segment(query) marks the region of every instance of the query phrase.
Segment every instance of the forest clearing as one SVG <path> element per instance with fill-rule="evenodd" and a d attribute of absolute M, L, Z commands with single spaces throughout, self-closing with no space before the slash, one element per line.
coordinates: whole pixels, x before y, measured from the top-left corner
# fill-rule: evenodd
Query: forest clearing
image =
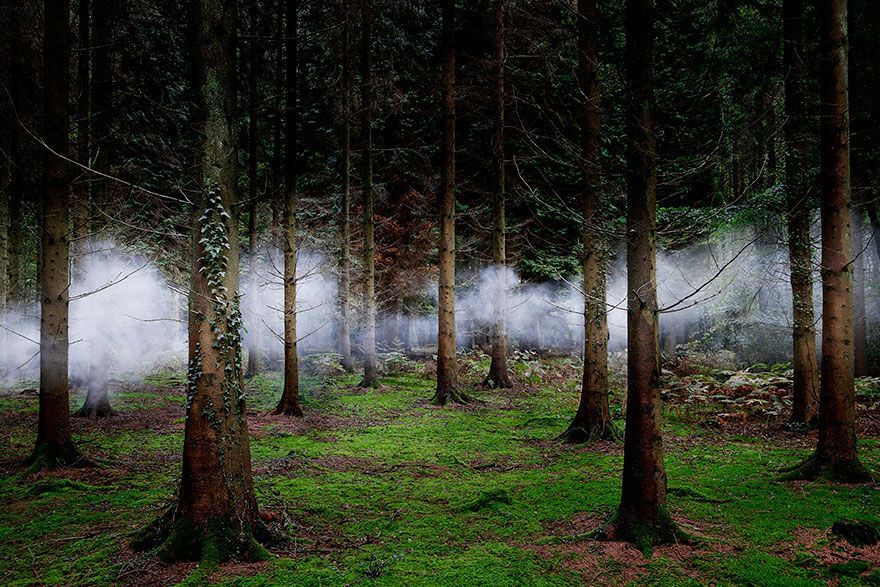
<path fill-rule="evenodd" d="M 400 585 L 460 586 L 579 585 L 880 585 L 880 67 L 880 19 L 872 0 L 437 0 L 13 0 L 0 9 L 0 585 Z"/>

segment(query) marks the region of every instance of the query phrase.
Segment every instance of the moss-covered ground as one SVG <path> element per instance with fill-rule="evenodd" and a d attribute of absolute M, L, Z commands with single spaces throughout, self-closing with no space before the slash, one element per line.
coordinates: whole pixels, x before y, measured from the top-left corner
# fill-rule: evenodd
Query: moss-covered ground
<path fill-rule="evenodd" d="M 268 562 L 226 565 L 215 571 L 198 570 L 194 564 L 162 566 L 152 556 L 135 554 L 127 547 L 132 533 L 160 515 L 173 497 L 179 475 L 183 420 L 182 374 L 158 372 L 141 384 L 128 382 L 112 399 L 120 415 L 102 421 L 74 420 L 75 441 L 100 467 L 28 476 L 15 463 L 26 458 L 34 439 L 37 399 L 26 383 L 0 392 L 0 444 L 4 463 L 0 491 L 0 573 L 1 585 L 217 584 L 222 585 L 447 585 L 451 586 L 592 585 L 880 585 L 880 546 L 856 548 L 829 533 L 833 523 L 841 518 L 876 519 L 880 506 L 878 485 L 837 485 L 827 482 L 777 483 L 773 472 L 806 457 L 815 438 L 785 431 L 780 420 L 745 418 L 725 427 L 704 427 L 692 411 L 677 405 L 666 406 L 665 441 L 671 515 L 689 532 L 702 538 L 695 546 L 675 545 L 656 549 L 649 560 L 629 545 L 594 542 L 583 537 L 605 519 L 619 499 L 622 446 L 611 443 L 574 447 L 555 442 L 577 405 L 577 366 L 558 360 L 515 365 L 520 384 L 512 390 L 474 390 L 480 403 L 450 407 L 430 406 L 434 380 L 421 372 L 386 376 L 379 390 L 357 389 L 358 376 L 308 377 L 303 380 L 304 421 L 266 415 L 280 393 L 281 380 L 275 372 L 249 380 L 253 464 L 257 494 L 265 519 L 289 532 L 291 543 Z M 860 446 L 863 461 L 876 473 L 880 468 L 880 443 L 869 427 L 862 431 Z M 481 361 L 462 373 L 464 382 L 479 381 Z M 620 414 L 620 377 L 615 377 L 614 413 Z M 878 418 L 875 408 L 862 419 Z"/>

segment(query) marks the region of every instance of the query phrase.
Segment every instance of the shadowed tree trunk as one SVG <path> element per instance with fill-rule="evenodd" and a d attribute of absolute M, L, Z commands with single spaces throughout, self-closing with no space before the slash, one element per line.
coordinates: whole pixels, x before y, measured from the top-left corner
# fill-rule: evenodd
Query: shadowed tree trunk
<path fill-rule="evenodd" d="M 660 377 L 656 275 L 656 161 L 654 127 L 653 67 L 654 61 L 654 0 L 626 0 L 625 14 L 628 110 L 627 117 L 627 169 L 626 178 L 627 200 L 628 348 L 628 379 L 622 493 L 620 504 L 615 516 L 600 532 L 600 537 L 634 542 L 645 553 L 654 545 L 680 540 L 682 535 L 666 512 L 666 478 L 662 440 L 660 404 Z"/>
<path fill-rule="evenodd" d="M 77 73 L 79 94 L 77 102 L 77 159 L 82 165 L 90 165 L 90 93 L 91 63 L 90 0 L 78 0 L 78 41 L 79 45 L 77 69 Z M 90 201 L 89 179 L 86 172 L 81 172 L 81 176 L 76 189 L 73 209 L 75 214 L 73 219 L 77 253 L 85 246 L 83 241 L 88 231 L 88 221 Z"/>
<path fill-rule="evenodd" d="M 38 429 L 35 449 L 28 462 L 35 467 L 55 467 L 73 464 L 82 458 L 71 440 L 69 404 L 68 366 L 69 244 L 69 209 L 71 170 L 63 157 L 68 157 L 70 149 L 69 127 L 70 121 L 69 91 L 70 87 L 70 29 L 68 0 L 44 0 L 44 123 L 43 134 L 47 147 L 58 154 L 46 153 L 42 202 L 42 229 L 40 287 L 41 313 L 40 340 L 40 380 Z"/>
<path fill-rule="evenodd" d="M 364 359 L 364 377 L 360 385 L 364 387 L 378 387 L 378 369 L 376 351 L 376 312 L 375 287 L 375 238 L 372 147 L 372 99 L 371 76 L 371 43 L 372 11 L 371 0 L 362 0 L 361 73 L 361 102 L 362 180 L 364 247 L 364 287 L 363 291 L 364 321 L 363 351 Z"/>
<path fill-rule="evenodd" d="M 441 156 L 441 181 L 439 199 L 439 218 L 440 232 L 439 255 L 438 328 L 437 388 L 432 402 L 443 406 L 448 402 L 463 403 L 467 401 L 467 396 L 457 390 L 456 340 L 454 299 L 455 289 L 455 180 L 456 176 L 455 141 L 456 112 L 455 107 L 455 0 L 442 0 L 442 78 L 443 96 L 442 100 L 443 126 Z"/>
<path fill-rule="evenodd" d="M 249 206 L 248 229 L 248 257 L 250 269 L 249 289 L 248 293 L 252 306 L 258 297 L 258 289 L 256 268 L 257 228 L 257 219 L 259 199 L 257 186 L 258 104 L 258 89 L 257 84 L 259 61 L 259 40 L 258 13 L 256 0 L 249 0 L 249 23 L 250 39 L 249 43 L 248 94 L 249 117 L 248 124 L 248 188 Z M 246 377 L 253 377 L 259 373 L 260 326 L 256 323 L 249 334 L 248 357 Z"/>
<path fill-rule="evenodd" d="M 297 149 L 296 127 L 297 119 L 297 1 L 289 0 L 286 7 L 287 35 L 286 39 L 287 63 L 286 90 L 287 95 L 285 188 L 286 198 L 283 208 L 284 290 L 284 384 L 281 398 L 273 413 L 301 417 L 303 413 L 299 400 L 299 379 L 297 345 L 296 268 L 297 254 L 296 231 L 296 216 L 297 198 L 296 187 L 297 171 L 296 167 Z"/>
<path fill-rule="evenodd" d="M 87 83 L 83 90 L 82 98 L 86 104 L 86 110 L 80 114 L 87 116 L 81 127 L 84 136 L 80 137 L 79 156 L 82 163 L 93 162 L 95 169 L 108 173 L 112 108 L 112 88 L 113 8 L 110 0 L 93 0 L 93 23 L 90 42 L 83 41 L 84 45 L 89 45 L 94 56 L 94 70 L 91 76 L 86 76 Z M 90 354 L 87 396 L 82 407 L 74 414 L 79 417 L 95 418 L 108 417 L 116 413 L 110 402 L 107 369 L 110 361 L 99 361 Z M 109 201 L 107 180 L 101 177 L 92 188 L 86 188 L 78 197 L 83 199 L 81 207 L 89 207 L 92 225 L 97 229 L 107 224 L 101 219 Z M 86 228 L 84 223 L 81 227 L 77 218 L 77 232 Z M 88 5 L 88 0 L 79 0 L 84 4 Z M 88 11 L 80 17 L 88 18 Z M 84 203 L 86 199 L 92 200 L 89 204 Z M 88 38 L 88 32 L 81 33 Z M 90 186 L 90 180 L 83 185 Z"/>
<path fill-rule="evenodd" d="M 494 47 L 495 89 L 495 110 L 496 116 L 493 140 L 493 160 L 496 184 L 493 196 L 493 260 L 496 277 L 495 319 L 491 353 L 491 364 L 484 383 L 492 387 L 510 388 L 512 385 L 507 366 L 507 338 L 506 334 L 507 290 L 505 199 L 505 151 L 504 147 L 505 131 L 505 90 L 504 86 L 505 34 L 505 0 L 494 0 L 495 34 L 493 41 Z"/>
<path fill-rule="evenodd" d="M 575 417 L 562 437 L 565 441 L 575 443 L 617 438 L 617 434 L 610 417 L 608 401 L 607 348 L 608 334 L 605 286 L 606 249 L 603 236 L 604 222 L 601 199 L 600 94 L 598 75 L 598 15 L 596 0 L 578 0 L 579 83 L 583 108 L 581 121 L 583 193 L 582 198 L 584 259 L 583 264 L 584 314 L 584 365 L 580 403 Z"/>
<path fill-rule="evenodd" d="M 18 49 L 22 43 L 22 20 L 19 7 L 12 15 L 8 49 L 9 61 L 8 84 L 11 101 L 8 111 L 9 149 L 8 154 L 9 176 L 8 229 L 6 234 L 7 257 L 5 271 L 8 304 L 15 304 L 21 300 L 20 281 L 20 261 L 22 245 L 22 201 L 24 186 L 23 168 L 21 158 L 21 137 L 22 129 L 17 117 L 17 112 L 21 107 L 22 82 L 24 74 L 24 66 L 21 53 Z"/>
<path fill-rule="evenodd" d="M 792 291 L 793 355 L 794 380 L 793 385 L 793 403 L 790 424 L 814 424 L 818 413 L 819 379 L 813 299 L 812 260 L 812 247 L 810 231 L 810 209 L 807 164 L 807 134 L 804 112 L 804 73 L 802 29 L 803 0 L 784 0 L 783 7 L 785 120 L 784 130 L 786 149 L 786 198 L 791 287 Z"/>
<path fill-rule="evenodd" d="M 284 86 L 284 20 L 286 0 L 277 0 L 277 6 L 275 40 L 275 57 L 274 78 L 275 97 L 273 101 L 274 116 L 273 127 L 273 145 L 270 166 L 271 195 L 270 199 L 271 217 L 270 233 L 273 245 L 283 249 L 281 242 L 282 210 L 284 198 L 282 183 L 282 152 L 283 148 L 282 117 Z M 279 348 L 277 338 L 274 334 L 270 337 L 272 342 L 266 346 L 268 370 L 278 370 L 281 363 Z"/>
<path fill-rule="evenodd" d="M 252 479 L 241 356 L 241 316 L 238 303 L 239 253 L 237 228 L 231 211 L 235 208 L 236 142 L 234 127 L 235 35 L 235 0 L 192 0 L 191 15 L 197 28 L 197 41 L 192 47 L 199 92 L 197 99 L 201 161 L 196 164 L 202 175 L 202 193 L 196 197 L 196 219 L 192 245 L 194 262 L 191 278 L 190 345 L 182 476 L 177 503 L 134 542 L 139 550 L 158 546 L 158 554 L 163 561 L 198 560 L 214 563 L 233 558 L 251 560 L 265 558 L 265 551 L 253 540 L 259 521 Z"/>
<path fill-rule="evenodd" d="M 352 100 L 352 37 L 351 24 L 353 7 L 351 0 L 344 0 L 343 5 L 344 33 L 342 63 L 343 110 L 342 149 L 343 184 L 340 225 L 339 293 L 338 350 L 340 354 L 342 367 L 348 372 L 353 372 L 351 350 L 351 342 L 349 306 L 350 301 L 351 231 L 350 213 L 351 197 L 351 132 Z"/>
<path fill-rule="evenodd" d="M 851 201 L 849 132 L 847 6 L 847 0 L 824 0 L 819 3 L 820 43 L 820 119 L 822 256 L 821 260 L 823 297 L 822 350 L 818 444 L 814 454 L 784 477 L 788 479 L 826 477 L 842 481 L 868 481 L 871 477 L 858 459 L 855 424 L 854 359 L 853 352 L 853 284 L 852 280 Z"/>
<path fill-rule="evenodd" d="M 852 217 L 853 280 L 854 322 L 853 328 L 854 372 L 855 377 L 863 377 L 868 375 L 867 336 L 867 328 L 865 278 L 865 255 L 866 246 L 864 242 L 864 209 L 860 202 L 854 202 L 851 209 Z"/>

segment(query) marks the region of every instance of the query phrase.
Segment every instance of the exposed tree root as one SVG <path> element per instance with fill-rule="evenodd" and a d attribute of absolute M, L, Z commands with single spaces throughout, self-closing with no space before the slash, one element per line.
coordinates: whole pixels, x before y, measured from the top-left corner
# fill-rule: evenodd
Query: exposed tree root
<path fill-rule="evenodd" d="M 853 460 L 840 462 L 834 462 L 830 459 L 820 457 L 815 453 L 801 463 L 787 468 L 780 469 L 779 481 L 813 480 L 824 478 L 833 481 L 849 483 L 864 483 L 874 481 L 871 473 L 857 458 Z"/>
<path fill-rule="evenodd" d="M 90 389 L 82 407 L 73 414 L 76 417 L 81 417 L 95 419 L 114 416 L 116 412 L 112 407 L 109 400 L 109 396 L 105 391 L 101 392 L 97 392 Z"/>
<path fill-rule="evenodd" d="M 303 417 L 304 415 L 303 411 L 299 403 L 295 401 L 287 401 L 282 398 L 282 399 L 279 403 L 270 413 L 274 415 L 280 415 L 296 417 Z"/>
<path fill-rule="evenodd" d="M 60 446 L 48 443 L 38 443 L 33 452 L 24 463 L 27 468 L 27 473 L 32 474 L 42 470 L 47 470 L 70 467 L 84 468 L 94 466 L 94 462 L 84 457 L 72 442 L 69 441 Z"/>
<path fill-rule="evenodd" d="M 370 379 L 364 378 L 358 383 L 357 387 L 363 388 L 374 389 L 380 387 L 378 379 Z"/>
<path fill-rule="evenodd" d="M 587 423 L 580 421 L 576 417 L 567 428 L 567 430 L 558 436 L 557 440 L 567 444 L 578 444 L 589 443 L 603 440 L 614 441 L 620 441 L 622 436 L 617 428 L 610 420 L 601 422 Z"/>
<path fill-rule="evenodd" d="M 508 371 L 501 363 L 493 358 L 490 366 L 488 375 L 483 381 L 481 385 L 488 388 L 507 389 L 514 387 Z"/>
<path fill-rule="evenodd" d="M 153 551 L 159 559 L 166 563 L 189 561 L 201 561 L 202 564 L 215 565 L 231 560 L 254 561 L 266 560 L 271 556 L 261 543 L 272 543 L 270 531 L 261 524 L 252 526 L 220 518 L 216 518 L 203 525 L 197 524 L 189 518 L 179 516 L 176 508 L 171 508 L 165 514 L 135 536 L 132 542 L 132 548 L 137 551 Z"/>
<path fill-rule="evenodd" d="M 430 402 L 435 405 L 443 406 L 449 403 L 460 404 L 467 404 L 475 401 L 475 399 L 471 396 L 454 388 L 442 389 L 438 389 Z"/>
<path fill-rule="evenodd" d="M 655 521 L 649 522 L 638 520 L 632 513 L 619 510 L 605 525 L 594 532 L 592 538 L 602 541 L 622 541 L 634 544 L 648 559 L 651 555 L 653 547 L 668 544 L 682 543 L 687 544 L 695 544 L 697 540 L 682 530 L 671 518 L 665 508 L 659 508 L 654 517 Z"/>

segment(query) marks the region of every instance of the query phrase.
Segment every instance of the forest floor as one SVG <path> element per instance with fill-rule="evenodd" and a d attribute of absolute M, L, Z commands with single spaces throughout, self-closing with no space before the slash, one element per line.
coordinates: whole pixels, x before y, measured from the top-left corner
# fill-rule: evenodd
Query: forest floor
<path fill-rule="evenodd" d="M 480 402 L 465 406 L 437 407 L 429 403 L 434 388 L 429 366 L 398 359 L 397 368 L 413 372 L 385 376 L 378 390 L 356 388 L 357 376 L 312 375 L 303 379 L 304 420 L 266 415 L 280 393 L 280 375 L 272 372 L 248 381 L 255 489 L 265 518 L 289 529 L 291 545 L 267 562 L 231 564 L 206 572 L 189 563 L 163 567 L 152 556 L 135 554 L 127 547 L 132 533 L 160 515 L 173 496 L 179 479 L 184 409 L 183 374 L 162 371 L 139 383 L 119 382 L 113 401 L 120 415 L 99 421 L 73 419 L 75 441 L 100 466 L 27 476 L 19 464 L 33 445 L 38 398 L 26 382 L 0 392 L 0 585 L 168 585 L 180 582 L 195 585 L 600 585 L 880 585 L 880 545 L 856 547 L 831 533 L 832 523 L 843 518 L 875 519 L 880 508 L 880 485 L 836 485 L 825 481 L 776 483 L 774 471 L 808 456 L 816 434 L 795 434 L 784 427 L 788 389 L 784 371 L 730 374 L 688 364 L 675 365 L 665 376 L 665 443 L 671 514 L 685 530 L 702 539 L 695 545 L 660 546 L 649 559 L 627 544 L 596 542 L 583 537 L 606 518 L 619 499 L 622 444 L 567 446 L 553 440 L 564 430 L 577 403 L 578 369 L 576 361 L 556 359 L 516 361 L 517 386 L 511 390 L 474 390 Z M 880 391 L 874 379 L 859 385 L 860 448 L 862 459 L 876 474 L 880 469 Z M 462 380 L 476 383 L 487 367 L 484 357 L 463 360 Z M 614 414 L 622 414 L 622 364 L 613 363 Z"/>

